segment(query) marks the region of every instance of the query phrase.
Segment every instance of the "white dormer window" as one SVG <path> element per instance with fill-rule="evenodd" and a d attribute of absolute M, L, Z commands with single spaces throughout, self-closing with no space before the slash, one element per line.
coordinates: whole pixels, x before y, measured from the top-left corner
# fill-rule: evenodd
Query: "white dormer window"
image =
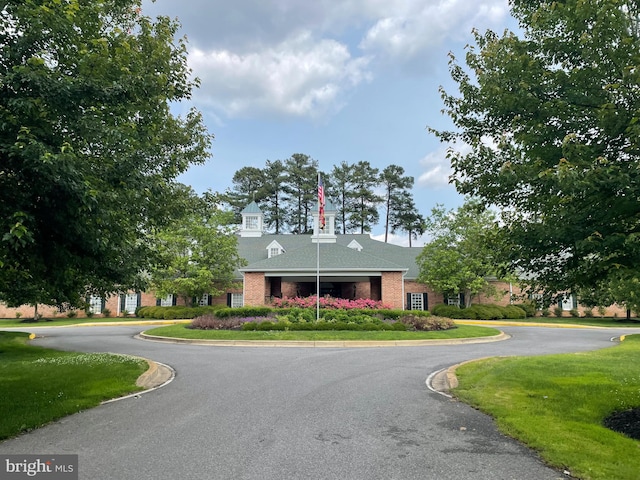
<path fill-rule="evenodd" d="M 363 246 L 356 241 L 357 240 L 353 240 L 349 243 L 348 248 L 350 248 L 356 250 L 359 252 L 363 250 Z"/>
<path fill-rule="evenodd" d="M 285 252 L 284 248 L 276 241 L 274 240 L 269 244 L 267 248 L 268 254 L 268 258 L 271 258 L 281 254 Z"/>
<path fill-rule="evenodd" d="M 245 216 L 245 229 L 252 230 L 257 230 L 259 227 L 259 217 L 257 216 Z"/>

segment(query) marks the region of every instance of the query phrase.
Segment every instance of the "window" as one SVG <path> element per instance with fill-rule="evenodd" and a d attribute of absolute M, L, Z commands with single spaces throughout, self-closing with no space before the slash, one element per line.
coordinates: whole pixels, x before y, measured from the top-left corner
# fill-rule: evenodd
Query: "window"
<path fill-rule="evenodd" d="M 231 293 L 230 296 L 230 307 L 233 308 L 239 308 L 243 306 L 243 294 L 241 293 Z"/>
<path fill-rule="evenodd" d="M 458 295 L 450 296 L 448 296 L 447 301 L 447 305 L 454 306 L 458 306 L 459 308 L 461 301 L 460 303 L 460 298 L 459 293 Z"/>
<path fill-rule="evenodd" d="M 132 314 L 135 312 L 137 308 L 140 304 L 140 293 L 129 293 L 121 296 L 121 311 L 124 312 L 126 311 L 127 313 Z"/>
<path fill-rule="evenodd" d="M 172 294 L 168 294 L 167 297 L 160 299 L 160 303 L 159 306 L 165 307 L 174 305 L 173 300 L 173 296 Z"/>
<path fill-rule="evenodd" d="M 267 247 L 268 258 L 271 258 L 279 255 L 285 252 L 284 248 L 276 241 L 274 239 Z"/>
<path fill-rule="evenodd" d="M 426 293 L 407 293 L 407 300 L 406 309 L 411 310 L 428 310 L 428 298 Z"/>
<path fill-rule="evenodd" d="M 99 314 L 102 312 L 104 303 L 102 297 L 98 296 L 91 296 L 88 301 L 89 305 L 88 311 L 93 314 Z"/>
<path fill-rule="evenodd" d="M 209 305 L 209 294 L 204 294 L 199 300 L 199 306 L 205 306 Z"/>
<path fill-rule="evenodd" d="M 412 293 L 411 296 L 411 310 L 424 310 L 422 294 Z"/>
<path fill-rule="evenodd" d="M 257 230 L 259 227 L 259 217 L 257 216 L 246 216 L 245 219 L 245 228 L 248 229 L 253 230 Z"/>

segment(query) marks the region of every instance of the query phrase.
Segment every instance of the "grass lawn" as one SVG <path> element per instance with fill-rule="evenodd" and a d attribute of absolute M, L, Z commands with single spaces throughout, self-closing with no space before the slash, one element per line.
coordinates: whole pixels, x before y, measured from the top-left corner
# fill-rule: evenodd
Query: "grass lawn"
<path fill-rule="evenodd" d="M 190 329 L 184 324 L 179 324 L 151 329 L 144 332 L 150 335 L 169 337 L 204 340 L 208 339 L 215 340 L 255 340 L 310 341 L 338 341 L 343 340 L 366 341 L 420 340 L 427 339 L 446 339 L 491 336 L 501 333 L 496 329 L 485 327 L 461 325 L 451 330 L 426 332 L 376 331 L 249 331 L 227 330 L 204 330 Z"/>
<path fill-rule="evenodd" d="M 574 325 L 579 325 L 603 327 L 624 328 L 633 327 L 640 328 L 640 320 L 632 318 L 630 321 L 625 320 L 627 319 L 607 317 L 603 318 L 585 317 L 576 318 L 572 317 L 529 317 L 524 319 L 511 320 L 505 319 L 499 321 L 508 322 L 539 323 L 547 324 Z M 477 320 L 477 322 L 481 322 L 483 320 Z M 485 321 L 489 323 L 490 321 Z"/>
<path fill-rule="evenodd" d="M 48 318 L 43 318 L 36 322 L 25 319 L 0 319 L 0 329 L 12 327 L 25 327 L 23 328 L 34 327 L 60 326 L 75 325 L 81 325 L 87 323 L 92 323 L 127 322 L 129 321 L 134 322 L 144 320 L 150 320 L 133 317 L 115 317 L 71 318 L 60 316 L 62 317 Z"/>
<path fill-rule="evenodd" d="M 535 357 L 494 358 L 462 365 L 457 371 L 459 386 L 453 392 L 456 397 L 492 415 L 503 432 L 523 442 L 538 451 L 550 465 L 569 470 L 574 477 L 593 480 L 637 480 L 640 476 L 640 442 L 602 427 L 603 420 L 613 412 L 640 407 L 640 335 L 633 335 L 617 346 L 593 352 Z"/>
<path fill-rule="evenodd" d="M 29 345 L 29 334 L 20 332 L 0 332 L 0 439 L 4 439 L 46 424 L 62 417 L 97 405 L 102 401 L 140 390 L 136 385 L 137 378 L 149 368 L 144 360 L 120 355 L 65 352 Z"/>

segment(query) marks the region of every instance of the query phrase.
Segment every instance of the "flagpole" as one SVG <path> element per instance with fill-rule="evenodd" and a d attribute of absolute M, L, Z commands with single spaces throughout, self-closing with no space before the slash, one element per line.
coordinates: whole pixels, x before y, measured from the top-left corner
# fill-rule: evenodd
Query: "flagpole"
<path fill-rule="evenodd" d="M 320 315 L 320 227 L 321 221 L 320 217 L 321 209 L 321 199 L 320 193 L 321 183 L 320 172 L 318 172 L 318 219 L 316 235 L 317 235 L 316 241 L 317 247 L 317 275 L 316 282 L 317 280 L 316 291 L 317 302 L 316 309 L 316 321 L 319 321 Z"/>

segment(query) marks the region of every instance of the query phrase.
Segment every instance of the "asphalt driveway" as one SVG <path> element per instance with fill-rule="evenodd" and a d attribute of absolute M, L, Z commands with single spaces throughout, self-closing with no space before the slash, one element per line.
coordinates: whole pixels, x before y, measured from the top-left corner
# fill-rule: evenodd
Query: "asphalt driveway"
<path fill-rule="evenodd" d="M 85 351 L 105 351 L 140 355 L 172 366 L 177 373 L 173 383 L 146 394 L 97 407 L 0 444 L 0 453 L 33 454 L 78 454 L 80 478 L 93 480 L 166 479 L 387 479 L 479 479 L 567 479 L 563 473 L 546 467 L 531 450 L 498 432 L 490 418 L 465 405 L 430 391 L 424 381 L 432 372 L 469 359 L 498 355 L 526 355 L 582 351 L 613 346 L 611 339 L 630 330 L 503 327 L 513 338 L 503 342 L 444 346 L 378 348 L 253 348 L 163 344 L 133 339 L 143 326 L 30 329 L 43 337 L 34 342 L 47 347 Z"/>

